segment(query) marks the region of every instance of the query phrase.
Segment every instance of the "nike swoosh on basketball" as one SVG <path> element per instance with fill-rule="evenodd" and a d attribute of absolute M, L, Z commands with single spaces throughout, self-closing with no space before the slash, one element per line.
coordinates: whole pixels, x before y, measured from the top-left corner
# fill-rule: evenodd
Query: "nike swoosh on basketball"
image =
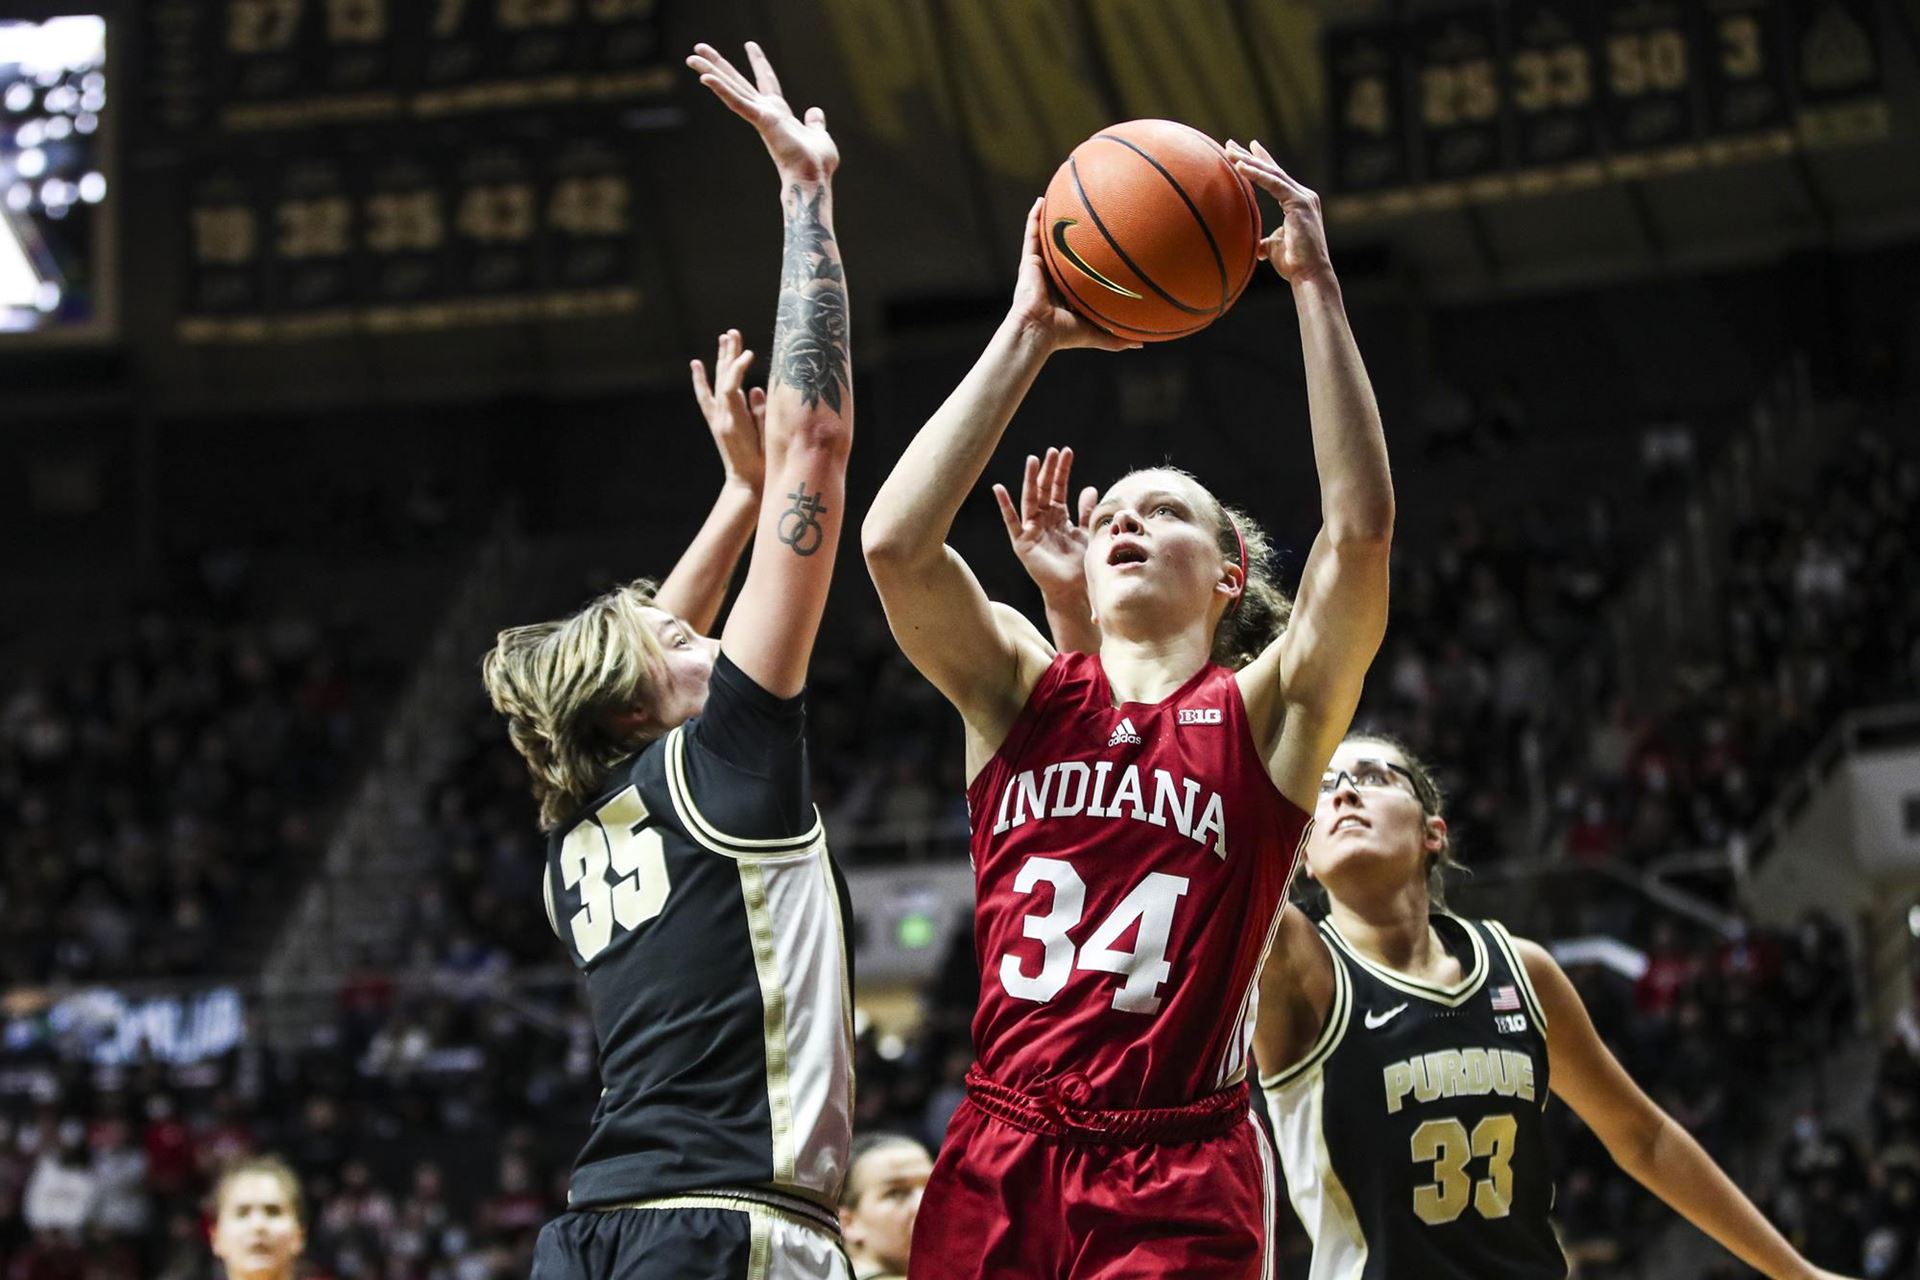
<path fill-rule="evenodd" d="M 1052 238 L 1055 249 L 1077 269 L 1100 285 L 1117 294 L 1133 299 L 1143 299 L 1142 295 L 1112 281 L 1083 260 L 1064 238 L 1067 228 L 1078 224 L 1076 219 L 1062 217 L 1055 220 L 1052 231 Z"/>
<path fill-rule="evenodd" d="M 1373 1030 L 1385 1025 L 1409 1006 L 1404 1002 L 1382 1014 L 1377 1015 L 1370 1010 L 1365 1016 L 1365 1025 L 1368 1030 Z"/>

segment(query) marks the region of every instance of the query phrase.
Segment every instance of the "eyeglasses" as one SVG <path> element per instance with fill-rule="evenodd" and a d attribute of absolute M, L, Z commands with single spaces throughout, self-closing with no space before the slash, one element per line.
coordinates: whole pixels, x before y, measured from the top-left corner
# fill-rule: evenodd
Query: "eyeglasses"
<path fill-rule="evenodd" d="M 1329 770 L 1322 775 L 1319 790 L 1321 795 L 1329 795 L 1338 790 L 1343 776 L 1358 790 L 1375 790 L 1400 789 L 1395 776 L 1406 778 L 1406 788 L 1418 797 L 1418 786 L 1411 771 L 1392 762 L 1370 759 L 1354 761 L 1350 769 Z"/>

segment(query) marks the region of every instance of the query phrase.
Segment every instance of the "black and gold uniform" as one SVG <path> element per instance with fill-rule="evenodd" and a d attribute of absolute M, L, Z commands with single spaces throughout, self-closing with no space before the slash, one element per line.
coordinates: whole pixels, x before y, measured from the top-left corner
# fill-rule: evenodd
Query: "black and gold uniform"
<path fill-rule="evenodd" d="M 1322 1033 L 1305 1057 L 1291 1068 L 1262 1078 L 1293 1205 L 1314 1242 L 1310 1280 L 1560 1280 L 1569 1270 L 1548 1217 L 1553 1197 L 1543 1112 L 1548 1096 L 1546 1021 L 1524 967 L 1502 925 L 1433 912 L 1433 927 L 1465 972 L 1459 984 L 1444 989 L 1418 981 L 1362 957 L 1328 920 L 1319 926 L 1334 960 L 1335 994 Z"/>
<path fill-rule="evenodd" d="M 605 792 L 550 836 L 544 886 L 548 919 L 584 978 L 598 1045 L 603 1092 L 572 1174 L 569 1212 L 542 1232 L 534 1273 L 540 1280 L 582 1280 L 607 1274 L 623 1258 L 646 1259 L 637 1276 L 698 1280 L 846 1276 L 836 1211 L 851 1144 L 853 1052 L 846 891 L 808 793 L 803 699 L 776 699 L 721 654 L 714 665 L 705 710 L 622 765 Z"/>

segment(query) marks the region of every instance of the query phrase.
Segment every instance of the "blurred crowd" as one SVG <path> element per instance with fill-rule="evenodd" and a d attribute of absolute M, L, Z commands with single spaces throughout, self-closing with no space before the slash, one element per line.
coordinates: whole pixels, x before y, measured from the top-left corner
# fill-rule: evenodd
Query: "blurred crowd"
<path fill-rule="evenodd" d="M 1874 1280 L 1920 1280 L 1920 987 L 1920 983 L 1880 1053 L 1872 1088 L 1864 1144 L 1844 1128 L 1829 1125 L 1813 1112 L 1800 1116 L 1774 1170 L 1773 1216 L 1807 1257 L 1817 1265 Z"/>
<path fill-rule="evenodd" d="M 198 608 L 142 612 L 124 634 L 49 671 L 15 668 L 0 675 L 0 972 L 9 986 L 61 981 L 217 973 L 249 921 L 271 929 L 287 884 L 299 882 L 312 864 L 327 802 L 349 766 L 358 708 L 351 641 L 302 615 L 242 619 Z"/>
<path fill-rule="evenodd" d="M 1770 800 L 1845 712 L 1920 695 L 1920 597 L 1906 585 L 1920 550 L 1920 460 L 1884 435 L 1866 431 L 1807 483 L 1792 485 L 1732 535 L 1714 629 L 1694 653 L 1634 705 L 1613 695 L 1585 709 L 1584 745 L 1554 793 L 1572 858 L 1595 861 L 1622 857 L 1640 863 L 1660 853 L 1726 847 L 1761 816 Z"/>
<path fill-rule="evenodd" d="M 311 1273 L 343 1280 L 482 1280 L 525 1273 L 533 1232 L 564 1203 L 565 1168 L 596 1096 L 592 1035 L 548 928 L 539 903 L 538 835 L 521 765 L 492 716 L 476 706 L 458 760 L 437 785 L 402 930 L 369 945 L 299 1050 L 268 1051 L 256 1035 L 218 1061 L 114 1067 L 63 1062 L 47 1044 L 0 1058 L 0 1280 L 209 1276 L 202 1195 L 221 1161 L 248 1150 L 282 1150 L 308 1181 Z M 1571 679 L 1636 552 L 1605 499 L 1442 512 L 1396 556 L 1393 620 L 1360 719 L 1395 731 L 1438 767 L 1467 860 L 1484 864 L 1533 850 L 1536 802 L 1559 819 L 1575 860 L 1626 858 L 1726 842 L 1843 709 L 1913 693 L 1920 673 L 1920 597 L 1899 585 L 1920 546 L 1920 472 L 1911 456 L 1867 434 L 1807 487 L 1764 511 L 1734 537 L 1720 628 L 1653 705 L 1630 706 L 1601 679 Z M 355 637 L 305 618 L 196 603 L 147 612 L 129 629 L 47 672 L 17 670 L 0 679 L 0 971 L 7 989 L 64 981 L 218 973 L 275 922 L 287 882 L 307 868 L 372 714 Z M 1739 1165 L 1768 1080 L 1803 1066 L 1854 1019 L 1846 946 L 1831 922 L 1812 916 L 1792 932 L 1700 940 L 1666 927 L 1643 939 L 1649 968 L 1636 985 L 1598 968 L 1575 973 L 1603 1033 L 1649 1090 L 1715 1153 Z M 853 609 L 816 658 L 809 701 L 816 796 L 842 853 L 859 862 L 955 856 L 966 840 L 960 733 L 950 709 L 902 660 L 876 609 Z M 1817 1262 L 1902 1280 L 1914 1275 L 1920 1175 L 1920 1013 L 1880 1064 L 1871 1163 L 1817 1121 L 1794 1139 L 1773 1207 Z M 961 1095 L 978 973 L 962 937 L 927 994 L 924 1025 L 908 1040 L 862 1030 L 858 1123 L 937 1141 Z M 1560 1214 L 1586 1276 L 1627 1265 L 1659 1214 L 1564 1108 L 1559 1108 Z M 1662 423 L 1643 449 L 1648 493 L 1670 492 L 1672 472 L 1695 466 L 1695 436 Z M 1440 455 L 1516 448 L 1513 426 L 1463 435 Z M 996 573 L 1023 605 L 1010 555 Z"/>
<path fill-rule="evenodd" d="M 318 1280 L 496 1280 L 527 1275 L 534 1235 L 564 1204 L 566 1170 L 599 1091 L 590 1028 L 571 986 L 481 998 L 470 988 L 430 978 L 416 985 L 358 974 L 304 1024 L 300 1048 L 270 1050 L 253 1034 L 225 1056 L 202 1061 L 114 1068 L 63 1061 L 51 1054 L 10 1059 L 0 1082 L 0 1276 L 7 1280 L 213 1280 L 217 1272 L 207 1250 L 208 1192 L 222 1165 L 263 1149 L 284 1154 L 306 1183 L 307 1275 Z"/>
<path fill-rule="evenodd" d="M 564 1205 L 566 1170 L 597 1093 L 592 1034 L 571 981 L 506 983 L 442 966 L 420 973 L 356 972 L 305 1023 L 301 1047 L 271 1050 L 254 1034 L 215 1060 L 114 1068 L 76 1064 L 48 1052 L 11 1060 L 0 1082 L 0 1280 L 212 1280 L 204 1194 L 223 1163 L 260 1149 L 283 1152 L 307 1183 L 308 1274 L 341 1280 L 488 1280 L 525 1274 L 537 1228 Z M 1654 928 L 1638 982 L 1590 965 L 1571 969 L 1603 1035 L 1652 1094 L 1735 1173 L 1756 1170 L 1752 1145 L 1767 1088 L 1815 1059 L 1852 1025 L 1854 994 L 1845 942 L 1832 922 L 1811 913 L 1793 932 L 1690 936 L 1668 923 Z M 1920 1173 L 1920 999 L 1883 1058 L 1873 1120 L 1874 1166 L 1859 1159 L 1856 1146 L 1820 1127 L 1798 1132 L 1773 1207 L 1783 1224 L 1824 1265 L 1905 1280 L 1913 1273 L 1872 1268 L 1877 1257 L 1913 1264 L 1913 1197 Z M 958 936 L 921 1028 L 906 1040 L 861 1028 L 857 1130 L 902 1132 L 936 1146 L 961 1095 L 974 983 L 970 944 Z M 1630 1274 L 1636 1251 L 1667 1213 L 1629 1181 L 1566 1107 L 1554 1107 L 1561 1221 L 1583 1277 Z M 1282 1252 L 1299 1263 L 1306 1240 L 1290 1223 Z"/>

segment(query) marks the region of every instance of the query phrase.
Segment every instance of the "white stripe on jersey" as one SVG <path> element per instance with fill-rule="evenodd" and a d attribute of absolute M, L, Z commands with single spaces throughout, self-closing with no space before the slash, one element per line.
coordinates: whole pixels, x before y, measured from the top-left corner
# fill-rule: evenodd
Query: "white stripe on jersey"
<path fill-rule="evenodd" d="M 1272 916 L 1246 991 L 1242 999 L 1238 1016 L 1215 1080 L 1215 1091 L 1237 1084 L 1246 1074 L 1257 1022 L 1260 976 L 1283 916 L 1288 907 L 1292 881 L 1303 861 L 1306 841 L 1314 827 L 1310 818 L 1305 826 L 1277 907 Z"/>
<path fill-rule="evenodd" d="M 846 1172 L 843 1162 L 851 1141 L 852 1102 L 851 1005 L 846 979 L 846 946 L 837 893 L 828 867 L 824 838 L 811 849 L 787 858 L 763 858 L 738 863 L 764 1005 L 769 1105 L 773 1120 L 773 1173 L 775 1183 L 800 1188 L 836 1201 Z"/>
<path fill-rule="evenodd" d="M 1290 1200 L 1314 1247 L 1307 1280 L 1358 1280 L 1364 1273 L 1369 1251 L 1350 1197 L 1331 1165 L 1323 1125 L 1325 1075 L 1322 1062 L 1289 1084 L 1267 1092 L 1270 1116 L 1273 1120 Z"/>
<path fill-rule="evenodd" d="M 1275 1280 L 1277 1252 L 1276 1229 L 1277 1188 L 1275 1178 L 1275 1157 L 1266 1133 L 1257 1116 L 1250 1111 L 1248 1119 L 1255 1138 L 1262 1176 L 1263 1239 L 1261 1280 Z"/>
<path fill-rule="evenodd" d="M 850 1274 L 846 1256 L 838 1242 L 820 1232 L 797 1225 L 781 1217 L 753 1214 L 749 1274 L 750 1280 L 849 1280 Z"/>

